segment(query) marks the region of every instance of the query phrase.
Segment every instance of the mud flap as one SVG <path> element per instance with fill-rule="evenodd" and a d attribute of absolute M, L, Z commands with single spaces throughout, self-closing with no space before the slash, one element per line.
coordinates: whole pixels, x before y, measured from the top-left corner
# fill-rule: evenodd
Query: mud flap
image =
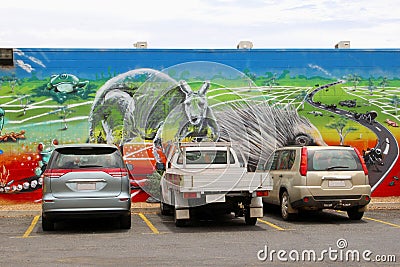
<path fill-rule="evenodd" d="M 262 198 L 260 197 L 254 197 L 251 199 L 250 208 L 250 217 L 252 218 L 256 217 L 257 218 L 262 218 L 263 216 L 263 205 Z"/>
<path fill-rule="evenodd" d="M 263 208 L 261 207 L 251 207 L 250 210 L 250 216 L 251 218 L 255 217 L 258 218 L 262 218 L 263 216 Z"/>
<path fill-rule="evenodd" d="M 189 209 L 176 209 L 175 212 L 176 219 L 180 220 L 181 219 L 190 219 L 190 214 Z"/>

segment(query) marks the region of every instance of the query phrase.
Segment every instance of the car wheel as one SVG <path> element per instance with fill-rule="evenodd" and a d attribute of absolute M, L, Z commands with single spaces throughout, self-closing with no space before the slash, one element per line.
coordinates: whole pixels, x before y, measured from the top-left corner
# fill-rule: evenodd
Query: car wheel
<path fill-rule="evenodd" d="M 175 219 L 175 226 L 178 227 L 182 227 L 186 226 L 187 220 L 185 219 Z"/>
<path fill-rule="evenodd" d="M 120 221 L 120 228 L 123 229 L 130 229 L 131 227 L 131 214 L 127 215 L 125 215 L 121 216 Z"/>
<path fill-rule="evenodd" d="M 256 217 L 250 217 L 250 208 L 247 208 L 245 212 L 245 223 L 246 225 L 250 225 L 252 226 L 256 225 L 257 219 Z"/>
<path fill-rule="evenodd" d="M 172 207 L 171 205 L 166 204 L 162 202 L 161 201 L 160 206 L 161 214 L 164 215 L 171 215 Z"/>
<path fill-rule="evenodd" d="M 364 213 L 363 211 L 358 211 L 358 207 L 356 208 L 352 208 L 354 209 L 347 210 L 348 217 L 352 220 L 359 220 L 363 217 Z"/>
<path fill-rule="evenodd" d="M 172 205 L 166 204 L 163 197 L 162 189 L 160 186 L 160 206 L 161 214 L 164 215 L 173 215 L 174 206 Z M 174 202 L 170 203 L 173 204 L 173 203 Z"/>
<path fill-rule="evenodd" d="M 285 191 L 284 191 L 281 196 L 281 201 L 280 205 L 281 207 L 281 215 L 283 219 L 285 221 L 293 219 L 294 214 L 289 213 L 289 209 L 291 208 L 289 197 L 289 194 Z"/>
<path fill-rule="evenodd" d="M 44 217 L 42 213 L 42 230 L 45 231 L 53 231 L 54 229 L 54 222 L 49 220 L 45 217 Z"/>

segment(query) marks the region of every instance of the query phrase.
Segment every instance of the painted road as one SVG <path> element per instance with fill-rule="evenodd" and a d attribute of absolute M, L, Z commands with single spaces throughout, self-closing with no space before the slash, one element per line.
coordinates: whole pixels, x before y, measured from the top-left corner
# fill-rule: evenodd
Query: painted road
<path fill-rule="evenodd" d="M 313 97 L 318 91 L 326 89 L 337 84 L 342 83 L 342 81 L 336 82 L 324 85 L 317 88 L 312 91 L 307 99 L 308 103 L 316 108 L 341 116 L 344 116 L 360 124 L 374 132 L 377 137 L 378 142 L 377 143 L 376 148 L 380 148 L 384 154 L 383 161 L 385 166 L 379 166 L 378 170 L 373 166 L 369 168 L 369 180 L 373 190 L 382 182 L 390 171 L 394 166 L 397 161 L 399 153 L 399 149 L 398 144 L 396 139 L 390 131 L 383 125 L 378 122 L 374 121 L 370 123 L 366 120 L 356 120 L 353 113 L 348 111 L 337 108 L 332 109 L 323 104 L 314 102 Z"/>

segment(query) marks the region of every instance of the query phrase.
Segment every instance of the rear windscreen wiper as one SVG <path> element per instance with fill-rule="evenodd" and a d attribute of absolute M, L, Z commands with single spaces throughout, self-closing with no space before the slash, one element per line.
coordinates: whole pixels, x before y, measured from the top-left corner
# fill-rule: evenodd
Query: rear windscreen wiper
<path fill-rule="evenodd" d="M 346 166 L 332 166 L 325 169 L 326 170 L 330 170 L 338 168 L 344 169 L 348 169 L 350 167 Z"/>
<path fill-rule="evenodd" d="M 104 167 L 100 165 L 80 165 L 79 168 L 89 168 L 100 167 Z"/>

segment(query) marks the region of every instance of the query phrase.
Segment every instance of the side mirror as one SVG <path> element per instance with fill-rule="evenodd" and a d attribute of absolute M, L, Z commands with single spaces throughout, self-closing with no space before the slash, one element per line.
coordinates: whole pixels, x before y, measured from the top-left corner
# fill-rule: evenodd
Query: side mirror
<path fill-rule="evenodd" d="M 156 170 L 166 171 L 164 170 L 166 170 L 165 165 L 166 164 L 162 163 L 157 162 L 156 165 Z"/>
<path fill-rule="evenodd" d="M 43 166 L 41 167 L 41 171 L 42 173 L 46 170 L 47 166 L 47 163 L 43 164 Z"/>

